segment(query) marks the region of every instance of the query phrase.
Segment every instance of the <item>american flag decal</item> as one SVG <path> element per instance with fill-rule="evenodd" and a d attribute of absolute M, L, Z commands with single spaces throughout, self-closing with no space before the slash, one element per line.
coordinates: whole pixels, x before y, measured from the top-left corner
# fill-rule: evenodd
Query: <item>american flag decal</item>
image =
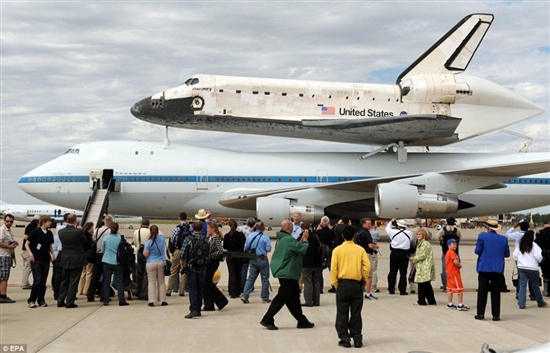
<path fill-rule="evenodd" d="M 333 107 L 327 107 L 323 106 L 322 108 L 321 106 L 321 114 L 326 115 L 335 115 L 335 108 Z"/>

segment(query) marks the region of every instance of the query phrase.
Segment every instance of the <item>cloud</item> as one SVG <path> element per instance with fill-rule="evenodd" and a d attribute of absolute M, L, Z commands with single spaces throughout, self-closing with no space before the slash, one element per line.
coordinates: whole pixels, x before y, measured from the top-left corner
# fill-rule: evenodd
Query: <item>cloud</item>
<path fill-rule="evenodd" d="M 90 141 L 113 140 L 164 140 L 164 127 L 147 124 L 132 117 L 129 111 L 132 104 L 149 95 L 180 84 L 195 73 L 351 82 L 394 83 L 398 75 L 464 16 L 474 12 L 495 13 L 495 20 L 466 74 L 482 77 L 502 85 L 548 109 L 550 66 L 548 54 L 550 4 L 545 2 L 246 2 L 46 2 L 2 2 L 1 40 L 2 44 L 2 107 L 0 124 L 2 181 L 0 196 L 14 202 L 24 201 L 26 197 L 16 186 L 18 178 L 31 169 L 59 155 L 76 143 Z M 172 142 L 243 150 L 290 151 L 371 151 L 372 147 L 293 139 L 171 129 L 169 133 Z M 453 151 L 515 151 L 524 140 L 499 132 L 436 150 Z M 538 117 L 509 128 L 533 138 L 533 150 L 549 151 L 548 112 Z"/>

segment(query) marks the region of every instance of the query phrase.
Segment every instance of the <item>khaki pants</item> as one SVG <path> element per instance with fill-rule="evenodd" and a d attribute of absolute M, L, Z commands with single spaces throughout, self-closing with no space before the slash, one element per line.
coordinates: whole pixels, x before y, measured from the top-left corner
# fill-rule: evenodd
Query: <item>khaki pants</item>
<path fill-rule="evenodd" d="M 176 276 L 180 276 L 179 289 L 179 294 L 184 295 L 185 288 L 184 288 L 187 278 L 187 274 L 181 275 L 179 274 L 180 268 L 180 250 L 176 249 L 172 254 L 171 259 L 171 273 L 168 281 L 168 285 L 166 288 L 166 295 L 170 296 L 175 282 Z"/>
<path fill-rule="evenodd" d="M 89 286 L 93 271 L 93 264 L 87 264 L 87 265 L 83 267 L 78 288 L 78 293 L 85 296 L 88 291 Z"/>
<path fill-rule="evenodd" d="M 147 262 L 146 267 L 147 274 L 148 280 L 148 303 L 154 303 L 157 301 L 162 303 L 166 301 L 166 294 L 164 268 L 164 261 L 157 262 Z"/>

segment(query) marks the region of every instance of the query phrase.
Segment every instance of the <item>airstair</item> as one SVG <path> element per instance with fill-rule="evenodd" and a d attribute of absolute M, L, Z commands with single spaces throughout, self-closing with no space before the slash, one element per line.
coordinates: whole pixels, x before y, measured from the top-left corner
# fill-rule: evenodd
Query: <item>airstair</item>
<path fill-rule="evenodd" d="M 83 214 L 81 222 L 82 225 L 88 222 L 93 222 L 95 228 L 100 226 L 104 216 L 108 212 L 109 198 L 110 191 L 114 191 L 115 183 L 115 179 L 109 179 L 106 188 L 101 187 L 106 185 L 100 180 L 94 182 L 92 193 L 89 199 Z"/>

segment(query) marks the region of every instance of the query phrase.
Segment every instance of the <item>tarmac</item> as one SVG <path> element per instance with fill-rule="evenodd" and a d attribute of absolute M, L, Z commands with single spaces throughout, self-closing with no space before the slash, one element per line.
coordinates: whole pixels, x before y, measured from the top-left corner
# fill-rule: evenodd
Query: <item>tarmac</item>
<path fill-rule="evenodd" d="M 168 306 L 148 307 L 146 301 L 135 300 L 125 307 L 116 306 L 116 297 L 113 305 L 105 307 L 98 301 L 89 303 L 80 295 L 75 309 L 57 308 L 50 287 L 45 294 L 48 307 L 31 309 L 25 304 L 30 291 L 21 289 L 21 258 L 19 247 L 17 253 L 18 265 L 11 273 L 7 295 L 18 302 L 13 304 L 0 304 L 0 348 L 5 351 L 56 353 L 71 352 L 313 352 L 341 352 L 347 349 L 337 345 L 338 339 L 335 329 L 335 295 L 327 292 L 329 285 L 329 272 L 324 270 L 325 287 L 319 307 L 303 307 L 304 314 L 316 325 L 311 329 L 296 329 L 296 322 L 285 307 L 275 317 L 279 331 L 267 331 L 259 323 L 269 304 L 263 304 L 259 296 L 259 278 L 249 304 L 244 304 L 236 297 L 221 311 L 203 312 L 201 318 L 185 319 L 188 310 L 188 296 L 173 295 L 167 298 Z M 518 309 L 511 280 L 513 264 L 512 258 L 506 260 L 506 281 L 512 292 L 502 294 L 501 321 L 495 323 L 491 319 L 489 299 L 484 321 L 475 320 L 477 276 L 475 266 L 477 257 L 473 252 L 478 230 L 464 230 L 460 253 L 463 265 L 462 276 L 466 290 L 464 303 L 471 307 L 470 311 L 462 312 L 446 309 L 446 293 L 440 292 L 440 246 L 432 243 L 438 276 L 433 285 L 438 306 L 415 307 L 416 295 L 390 295 L 387 290 L 387 276 L 389 265 L 389 243 L 381 244 L 378 273 L 378 301 L 365 300 L 362 314 L 363 323 L 364 347 L 356 351 L 381 352 L 481 352 L 482 344 L 486 343 L 497 352 L 509 352 L 550 342 L 550 309 L 537 307 L 536 302 L 529 301 L 525 310 Z M 227 267 L 223 262 L 220 267 L 222 275 L 219 285 L 227 296 Z M 160 224 L 161 231 L 170 235 L 173 224 Z M 271 277 L 272 288 L 271 299 L 275 296 L 279 282 Z M 23 228 L 14 228 L 16 239 L 21 242 Z M 133 230 L 121 229 L 124 235 L 133 235 Z"/>

